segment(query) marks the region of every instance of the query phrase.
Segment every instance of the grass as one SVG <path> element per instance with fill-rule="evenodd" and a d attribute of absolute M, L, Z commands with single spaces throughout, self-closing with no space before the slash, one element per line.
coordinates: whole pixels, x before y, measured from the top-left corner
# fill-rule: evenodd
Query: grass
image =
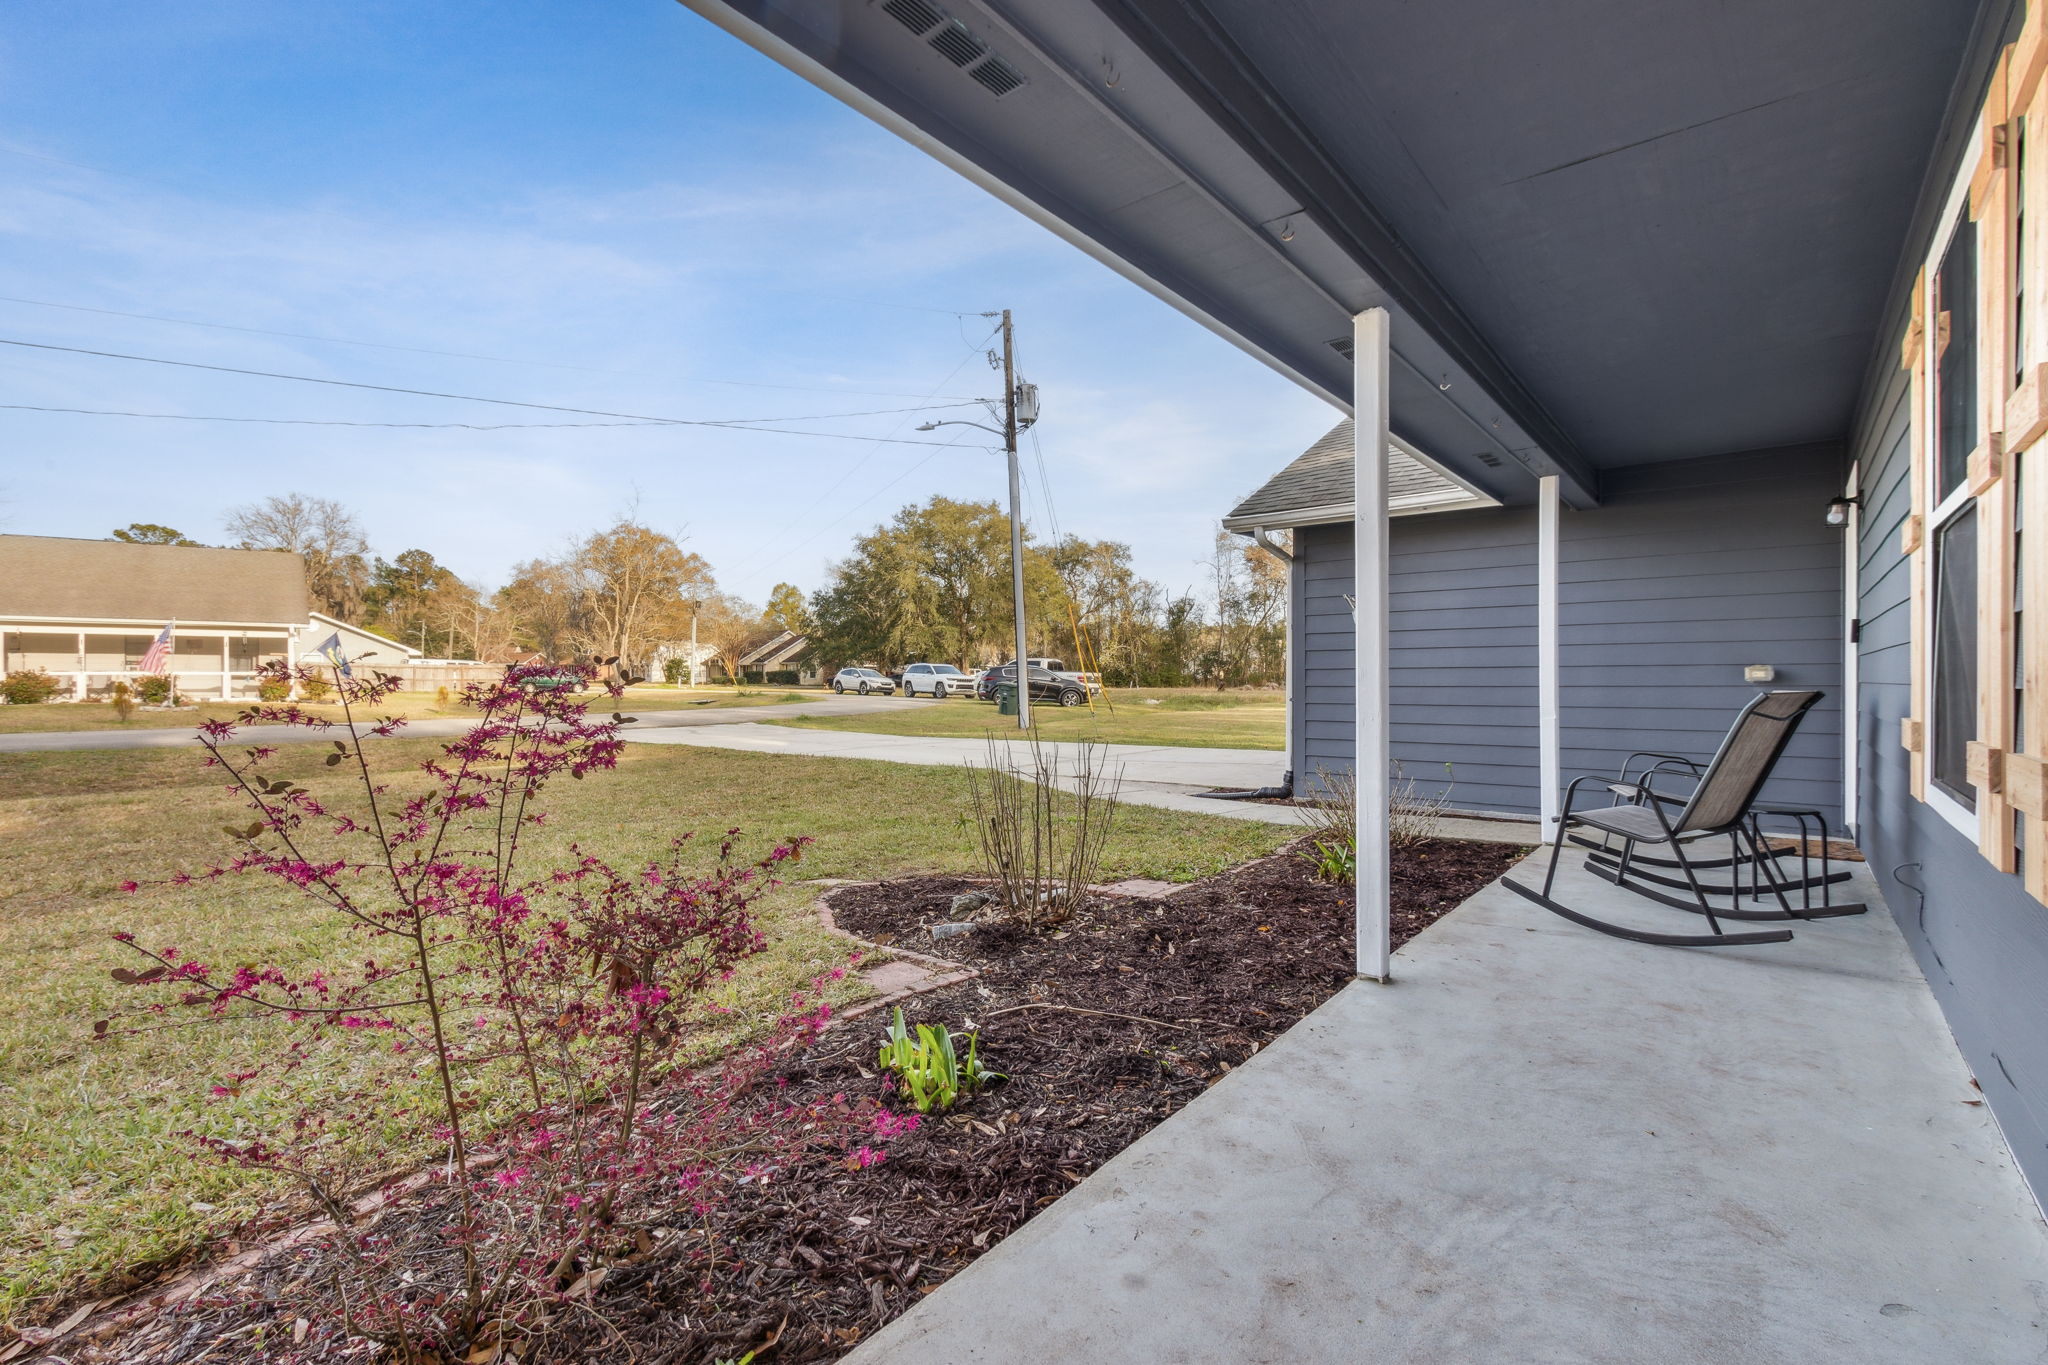
<path fill-rule="evenodd" d="M 1088 707 L 1065 708 L 1041 702 L 1032 707 L 1033 725 L 1042 737 L 1055 740 L 1093 739 L 1113 743 L 1279 750 L 1284 748 L 1285 701 L 1278 691 L 1220 691 L 1189 689 L 1110 689 L 1107 706 L 1100 697 L 1093 712 Z M 790 716 L 769 723 L 797 728 L 903 735 L 976 738 L 990 732 L 1010 738 L 1019 734 L 1014 717 L 1001 716 L 993 704 L 960 698 L 900 711 L 856 716 Z"/>
<path fill-rule="evenodd" d="M 0 757 L 0 877 L 7 934 L 0 942 L 0 1302 L 0 1324 L 44 1320 L 60 1302 L 188 1252 L 284 1197 L 254 1176 L 192 1160 L 181 1131 L 253 1129 L 290 1108 L 290 1097 L 265 1090 L 218 1103 L 203 1100 L 205 1088 L 256 1040 L 214 1027 L 90 1042 L 91 1021 L 128 1002 L 107 976 L 122 959 L 107 936 L 121 928 L 219 960 L 324 960 L 356 943 L 310 905 L 256 881 L 120 895 L 115 883 L 201 863 L 224 849 L 223 822 L 247 817 L 190 750 L 45 752 Z M 649 745 L 629 747 L 618 771 L 553 790 L 543 855 L 560 855 L 572 836 L 600 856 L 632 862 L 683 831 L 743 828 L 747 848 L 795 832 L 818 837 L 803 875 L 859 878 L 974 869 L 973 831 L 943 813 L 967 810 L 966 774 L 952 769 Z M 1124 806 L 1108 853 L 1106 874 L 1188 880 L 1274 849 L 1290 828 Z M 768 904 L 771 950 L 747 965 L 734 1003 L 758 1017 L 821 970 L 844 961 L 845 945 L 817 929 L 805 888 L 787 887 Z M 313 746 L 279 752 L 273 770 L 318 792 L 339 781 Z M 404 771 L 436 748 L 430 741 L 394 741 L 367 746 L 377 770 Z"/>
<path fill-rule="evenodd" d="M 191 728 L 208 719 L 233 720 L 250 702 L 201 702 L 195 706 L 173 710 L 136 709 L 125 723 L 110 704 L 57 702 L 32 705 L 0 705 L 0 734 L 133 729 Z M 648 686 L 631 688 L 622 700 L 629 711 L 696 709 L 784 704 L 817 699 L 820 694 L 779 689 L 681 688 Z M 452 700 L 443 702 L 436 693 L 410 692 L 393 694 L 378 712 L 413 719 L 474 717 L 477 712 Z M 342 711 L 335 704 L 303 703 L 307 711 L 339 720 Z"/>

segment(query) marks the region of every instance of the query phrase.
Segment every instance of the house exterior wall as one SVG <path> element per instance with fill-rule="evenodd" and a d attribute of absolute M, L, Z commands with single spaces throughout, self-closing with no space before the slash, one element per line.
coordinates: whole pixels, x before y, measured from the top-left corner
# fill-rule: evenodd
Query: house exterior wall
<path fill-rule="evenodd" d="M 1738 710 L 1760 689 L 1742 679 L 1744 664 L 1769 663 L 1778 670 L 1771 687 L 1818 686 L 1829 695 L 1808 717 L 1765 792 L 1771 802 L 1820 809 L 1839 826 L 1841 797 L 1842 533 L 1824 524 L 1825 504 L 1839 486 L 1840 455 L 1830 450 L 1799 450 L 1632 467 L 1609 472 L 1597 510 L 1564 514 L 1560 529 L 1561 762 L 1564 775 L 1614 771 L 1630 751 L 1644 749 L 1704 757 L 1714 750 Z M 1448 786 L 1452 806 L 1467 810 L 1532 813 L 1537 809 L 1536 513 L 1525 507 L 1396 519 L 1391 550 L 1393 752 L 1405 775 L 1426 792 Z M 1345 596 L 1353 590 L 1350 527 L 1337 524 L 1297 532 L 1301 635 L 1299 723 L 1293 765 L 1311 787 L 1316 768 L 1347 769 L 1352 757 L 1352 622 Z"/>
<path fill-rule="evenodd" d="M 298 634 L 296 646 L 298 660 L 312 664 L 323 662 L 315 651 L 330 638 L 338 636 L 342 653 L 355 666 L 386 669 L 407 664 L 418 654 L 379 636 L 327 617 L 313 617 Z"/>
<path fill-rule="evenodd" d="M 1860 842 L 1959 1044 L 2037 1197 L 2048 1192 L 2048 1009 L 2043 985 L 2048 982 L 2048 909 L 2028 894 L 2019 875 L 1997 872 L 1975 843 L 1912 794 L 1908 754 L 1901 742 L 1901 721 L 1911 714 L 1910 584 L 1908 559 L 1901 551 L 1901 525 L 1911 509 L 1908 386 L 1903 369 L 1869 403 L 1857 445 L 1862 502 L 1859 530 L 1859 704 L 1856 728 L 1860 797 Z"/>

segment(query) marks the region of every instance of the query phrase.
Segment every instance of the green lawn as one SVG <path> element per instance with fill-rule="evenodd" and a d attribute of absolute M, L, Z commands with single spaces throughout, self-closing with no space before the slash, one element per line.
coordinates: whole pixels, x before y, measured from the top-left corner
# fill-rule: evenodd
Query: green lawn
<path fill-rule="evenodd" d="M 108 934 L 126 928 L 148 941 L 174 941 L 210 960 L 307 962 L 351 943 L 329 920 L 275 886 L 248 881 L 122 896 L 116 883 L 198 864 L 223 850 L 222 823 L 247 817 L 190 750 L 0 755 L 0 1082 L 0 1324 L 38 1321 L 60 1301 L 186 1250 L 284 1196 L 252 1176 L 192 1161 L 177 1134 L 191 1127 L 226 1133 L 288 1103 L 267 1090 L 217 1104 L 202 1099 L 205 1088 L 250 1042 L 230 1026 L 90 1042 L 91 1021 L 128 1001 L 107 977 L 122 960 Z M 631 862 L 683 831 L 743 828 L 748 848 L 784 834 L 809 833 L 819 840 L 801 870 L 808 877 L 864 877 L 973 868 L 972 834 L 965 822 L 931 814 L 966 811 L 965 774 L 951 769 L 651 745 L 629 747 L 618 771 L 553 790 L 543 852 L 560 856 L 572 837 L 600 856 Z M 1108 853 L 1108 875 L 1190 879 L 1274 849 L 1292 830 L 1256 823 L 1125 806 Z M 735 989 L 740 1015 L 765 1012 L 819 971 L 844 960 L 844 946 L 815 927 L 809 891 L 792 886 L 770 903 L 771 951 L 751 961 Z M 272 770 L 321 792 L 339 780 L 314 747 L 281 751 Z M 376 769 L 403 772 L 435 747 L 426 740 L 368 745 Z"/>
<path fill-rule="evenodd" d="M 251 702 L 208 702 L 175 710 L 136 709 L 125 723 L 110 704 L 55 702 L 35 705 L 0 705 L 0 734 L 129 729 L 191 728 L 208 719 L 233 719 Z M 823 693 L 774 688 L 681 688 L 647 686 L 630 689 L 623 699 L 627 713 L 645 710 L 669 710 L 771 705 L 818 699 Z M 377 708 L 377 714 L 419 719 L 474 716 L 476 712 L 455 702 L 442 702 L 434 692 L 396 692 Z M 342 709 L 336 704 L 302 703 L 309 712 L 339 719 Z M 611 700 L 598 692 L 589 697 L 600 709 L 611 710 Z"/>
<path fill-rule="evenodd" d="M 1111 689 L 1106 699 L 1097 698 L 1095 709 L 1039 703 L 1032 707 L 1033 728 L 1044 738 L 1058 740 L 1094 739 L 1114 743 L 1280 750 L 1284 748 L 1285 700 L 1279 691 L 1220 691 L 1191 689 Z M 993 704 L 957 697 L 942 703 L 894 712 L 852 716 L 793 716 L 770 723 L 798 728 L 939 737 L 1018 736 L 1015 717 L 1001 716 Z"/>

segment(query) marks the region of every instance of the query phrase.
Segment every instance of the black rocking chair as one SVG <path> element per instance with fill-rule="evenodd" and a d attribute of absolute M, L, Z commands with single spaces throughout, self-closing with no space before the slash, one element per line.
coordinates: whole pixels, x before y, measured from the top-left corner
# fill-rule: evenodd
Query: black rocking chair
<path fill-rule="evenodd" d="M 1547 872 L 1540 893 L 1509 878 L 1507 887 L 1568 920 L 1615 937 L 1665 946 L 1731 946 L 1791 941 L 1793 934 L 1785 929 L 1732 933 L 1722 930 L 1721 920 L 1752 921 L 1807 920 L 1865 913 L 1862 904 L 1832 904 L 1824 888 L 1849 876 L 1827 866 L 1825 824 L 1820 827 L 1823 867 L 1819 876 L 1806 875 L 1806 813 L 1756 808 L 1756 798 L 1805 714 L 1823 697 L 1820 691 L 1778 691 L 1760 695 L 1744 709 L 1704 771 L 1683 756 L 1631 754 L 1618 780 L 1592 776 L 1577 777 L 1567 788 Z M 1705 916 L 1710 934 L 1658 933 L 1603 921 L 1560 904 L 1550 896 L 1567 841 L 1593 850 L 1585 864 L 1595 875 L 1658 904 Z M 1761 815 L 1799 816 L 1801 874 L 1788 877 L 1762 831 Z M 1605 808 L 1574 809 L 1582 784 L 1601 783 L 1618 802 Z M 1730 857 L 1707 859 L 1688 854 L 1688 846 L 1719 836 L 1730 840 Z M 1693 779 L 1692 791 L 1683 797 L 1656 789 L 1658 777 Z M 1729 868 L 1730 883 L 1702 883 L 1697 872 L 1709 868 Z M 1744 898 L 1761 905 L 1766 892 L 1777 900 L 1778 910 L 1742 908 Z M 1666 894 L 1645 882 L 1691 892 L 1689 900 Z M 1670 857 L 1657 857 L 1638 851 L 1643 844 L 1664 849 Z M 1648 871 L 1646 867 L 1677 869 L 1679 878 Z M 1729 905 L 1716 908 L 1708 896 L 1727 896 Z M 1581 828 L 1598 833 L 1597 840 L 1573 832 Z M 1637 773 L 1632 766 L 1639 760 L 1654 760 Z M 1814 905 L 1812 891 L 1823 889 L 1822 903 Z M 1791 892 L 1801 893 L 1795 908 Z"/>

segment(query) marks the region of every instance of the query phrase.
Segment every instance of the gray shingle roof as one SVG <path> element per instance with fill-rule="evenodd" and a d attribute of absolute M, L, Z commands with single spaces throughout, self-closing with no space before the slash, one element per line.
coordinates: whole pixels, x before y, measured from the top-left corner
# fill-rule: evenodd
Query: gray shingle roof
<path fill-rule="evenodd" d="M 738 664 L 742 667 L 759 667 L 770 668 L 794 661 L 808 648 L 808 636 L 785 630 L 741 657 Z"/>
<path fill-rule="evenodd" d="M 1263 525 L 1276 528 L 1308 523 L 1292 519 L 1308 513 L 1322 520 L 1349 516 L 1354 494 L 1353 465 L 1354 423 L 1347 417 L 1228 514 L 1224 525 L 1235 528 Z M 1451 506 L 1481 505 L 1491 500 L 1476 497 L 1470 490 L 1396 447 L 1388 447 L 1389 507 L 1393 512 L 1411 512 Z"/>
<path fill-rule="evenodd" d="M 197 621 L 258 624 L 305 624 L 309 606 L 302 557 L 285 552 L 154 545 L 26 535 L 0 535 L 0 617 L 38 617 L 70 620 Z"/>

